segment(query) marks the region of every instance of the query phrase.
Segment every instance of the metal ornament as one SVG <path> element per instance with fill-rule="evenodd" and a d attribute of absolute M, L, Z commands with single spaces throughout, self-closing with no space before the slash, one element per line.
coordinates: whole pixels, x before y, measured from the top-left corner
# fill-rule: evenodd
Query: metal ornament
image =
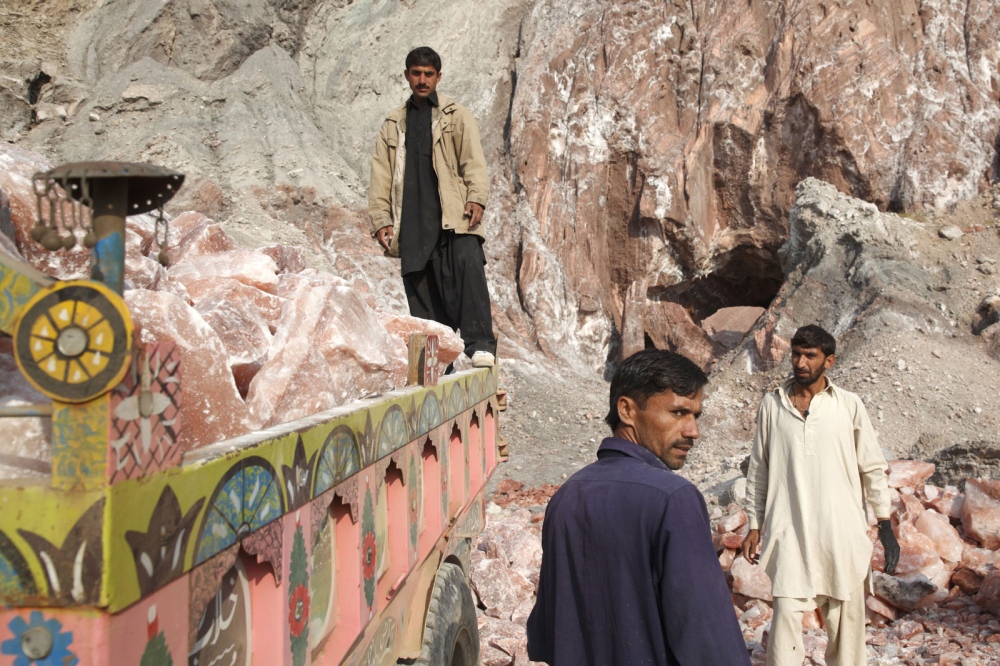
<path fill-rule="evenodd" d="M 39 391 L 52 399 L 68 403 L 84 403 L 109 391 L 122 380 L 131 362 L 133 339 L 133 325 L 124 299 L 105 285 L 87 280 L 76 280 L 58 283 L 50 288 L 40 290 L 27 304 L 13 331 L 15 359 L 26 379 Z"/>
<path fill-rule="evenodd" d="M 164 213 L 162 205 L 159 209 L 157 218 L 155 224 L 154 237 L 159 247 L 159 251 L 157 255 L 157 259 L 160 264 L 166 268 L 169 264 L 169 257 L 166 249 L 168 245 L 169 223 Z M 163 234 L 161 239 L 160 232 L 161 226 L 163 229 Z"/>

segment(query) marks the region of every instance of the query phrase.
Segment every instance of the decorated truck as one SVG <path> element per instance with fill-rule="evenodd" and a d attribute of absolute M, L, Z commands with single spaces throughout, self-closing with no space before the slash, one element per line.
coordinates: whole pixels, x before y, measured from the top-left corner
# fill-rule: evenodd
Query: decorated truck
<path fill-rule="evenodd" d="M 125 216 L 160 209 L 182 183 L 183 175 L 147 164 L 77 163 L 36 175 L 39 215 L 33 237 L 51 251 L 68 246 L 82 234 L 92 256 L 91 280 L 55 281 L 19 260 L 0 258 L 0 327 L 24 376 L 50 403 L 0 407 L 0 417 L 45 416 L 51 419 L 52 472 L 43 479 L 7 479 L 0 486 L 0 665 L 270 666 L 320 664 L 477 664 L 479 651 L 476 612 L 468 581 L 471 539 L 483 528 L 485 484 L 499 462 L 497 415 L 505 406 L 494 369 L 476 369 L 438 377 L 434 336 L 410 339 L 410 383 L 407 387 L 247 435 L 182 452 L 176 438 L 184 427 L 184 373 L 200 370 L 184 367 L 174 343 L 139 344 L 122 296 Z"/>

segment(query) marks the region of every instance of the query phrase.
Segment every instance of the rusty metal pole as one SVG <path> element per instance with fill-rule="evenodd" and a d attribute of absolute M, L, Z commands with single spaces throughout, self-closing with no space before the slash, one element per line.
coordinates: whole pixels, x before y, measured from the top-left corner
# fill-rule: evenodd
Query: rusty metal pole
<path fill-rule="evenodd" d="M 125 252 L 124 241 L 128 199 L 128 180 L 124 178 L 103 178 L 92 180 L 94 206 L 93 211 L 93 228 L 97 241 L 91 252 L 91 279 L 102 282 L 119 294 L 123 294 Z"/>

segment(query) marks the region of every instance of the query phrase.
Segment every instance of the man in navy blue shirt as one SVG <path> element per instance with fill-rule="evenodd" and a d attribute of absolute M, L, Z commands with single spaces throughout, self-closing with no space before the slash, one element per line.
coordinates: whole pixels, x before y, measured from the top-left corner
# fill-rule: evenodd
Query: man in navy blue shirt
<path fill-rule="evenodd" d="M 543 553 L 537 601 L 528 621 L 528 658 L 555 666 L 750 666 L 748 654 L 712 540 L 705 500 L 694 485 L 677 474 L 699 434 L 698 424 L 706 375 L 689 359 L 668 351 L 646 350 L 629 357 L 618 369 L 611 383 L 608 422 L 614 435 L 601 442 L 596 461 L 574 474 L 550 500 L 543 525 Z"/>

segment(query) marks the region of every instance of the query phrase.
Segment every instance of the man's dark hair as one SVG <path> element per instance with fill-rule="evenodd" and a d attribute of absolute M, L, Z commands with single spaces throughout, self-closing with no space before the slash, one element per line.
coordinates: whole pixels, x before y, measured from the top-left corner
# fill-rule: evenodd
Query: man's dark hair
<path fill-rule="evenodd" d="M 669 390 L 680 396 L 692 396 L 708 382 L 707 376 L 697 365 L 687 358 L 679 354 L 664 350 L 648 349 L 636 353 L 628 358 L 618 367 L 611 381 L 609 402 L 610 410 L 604 421 L 614 430 L 620 423 L 617 405 L 618 399 L 623 396 L 632 398 L 640 408 L 644 410 L 647 400 L 652 396 Z"/>
<path fill-rule="evenodd" d="M 429 66 L 434 68 L 437 72 L 441 72 L 441 59 L 438 53 L 429 47 L 424 46 L 413 49 L 409 52 L 405 61 L 406 71 L 415 66 Z"/>
<path fill-rule="evenodd" d="M 792 347 L 815 348 L 819 348 L 826 357 L 835 354 L 836 350 L 836 340 L 832 335 L 822 328 L 814 324 L 810 324 L 799 328 L 795 333 L 790 342 Z"/>

